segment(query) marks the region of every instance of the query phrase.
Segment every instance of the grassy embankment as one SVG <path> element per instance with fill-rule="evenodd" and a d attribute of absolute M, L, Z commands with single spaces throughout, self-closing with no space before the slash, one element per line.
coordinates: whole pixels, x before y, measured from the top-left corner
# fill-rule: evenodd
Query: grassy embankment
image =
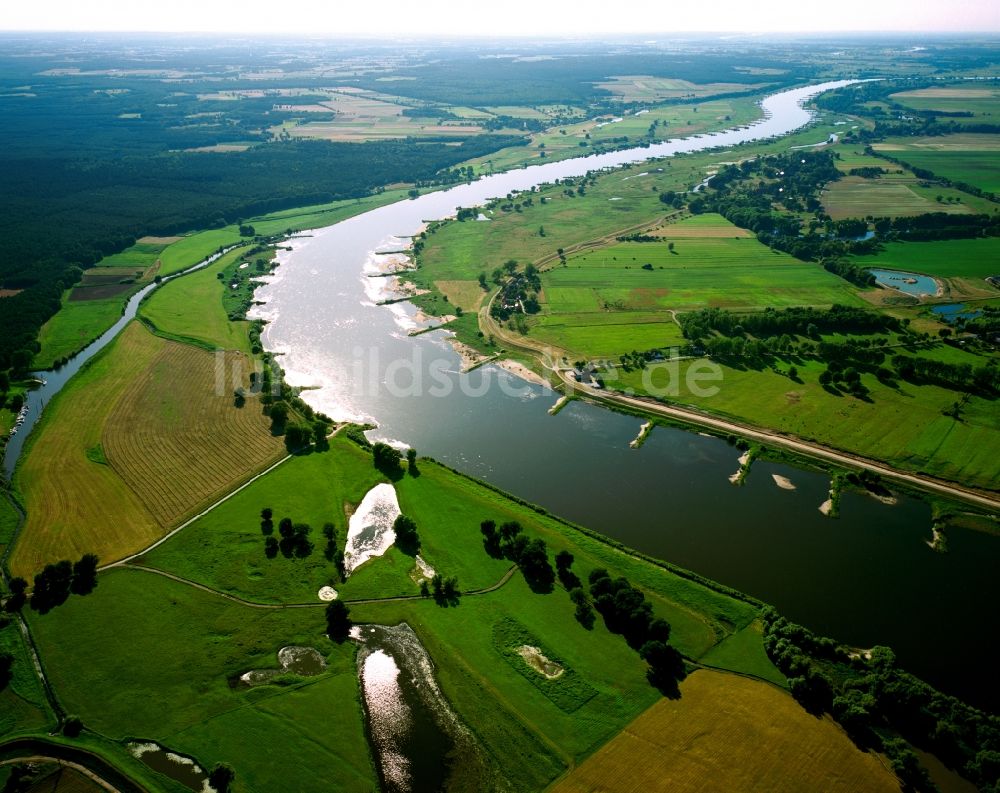
<path fill-rule="evenodd" d="M 612 117 L 608 116 L 602 120 L 587 120 L 556 127 L 531 135 L 529 145 L 508 148 L 468 161 L 478 173 L 488 173 L 575 157 L 622 147 L 639 145 L 726 129 L 751 123 L 761 117 L 759 102 L 760 96 L 728 99 L 711 99 L 695 104 L 666 104 L 650 107 L 646 114 L 622 116 L 620 121 L 608 123 Z M 658 125 L 650 132 L 654 122 Z"/>

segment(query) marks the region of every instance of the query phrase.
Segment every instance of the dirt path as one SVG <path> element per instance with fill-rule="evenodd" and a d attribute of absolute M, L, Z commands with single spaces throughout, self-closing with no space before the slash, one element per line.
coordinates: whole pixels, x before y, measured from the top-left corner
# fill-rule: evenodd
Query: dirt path
<path fill-rule="evenodd" d="M 992 510 L 1000 510 L 1000 495 L 967 487 L 926 475 L 907 472 L 883 462 L 835 449 L 791 435 L 719 417 L 692 409 L 663 404 L 650 398 L 634 397 L 584 385 L 570 378 L 564 369 L 548 366 L 565 387 L 567 393 L 575 393 L 594 402 L 638 408 L 645 412 L 720 431 L 729 434 L 736 434 L 771 445 L 789 449 L 805 457 L 845 466 L 866 468 L 887 479 L 903 483 Z M 481 328 L 508 346 L 536 355 L 543 363 L 555 357 L 549 347 L 526 338 L 514 335 L 491 317 L 489 311 L 495 294 L 479 313 Z"/>
<path fill-rule="evenodd" d="M 158 575 L 238 604 L 247 607 L 268 610 L 280 610 L 297 608 L 325 608 L 330 604 L 322 601 L 303 603 L 288 603 L 270 604 L 247 600 L 164 570 L 142 565 L 122 562 L 112 566 Z M 344 599 L 343 602 L 350 605 L 362 605 L 404 601 L 425 600 L 424 595 L 402 595 L 350 600 Z M 498 590 L 508 583 L 518 568 L 513 564 L 496 583 L 484 588 L 460 592 L 461 597 L 483 595 Z"/>

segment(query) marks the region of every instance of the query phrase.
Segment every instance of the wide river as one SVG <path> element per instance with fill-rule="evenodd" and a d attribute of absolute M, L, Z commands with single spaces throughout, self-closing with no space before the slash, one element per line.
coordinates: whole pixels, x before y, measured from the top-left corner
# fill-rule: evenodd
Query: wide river
<path fill-rule="evenodd" d="M 749 128 L 514 170 L 370 211 L 294 241 L 268 283 L 257 291 L 256 315 L 267 320 L 264 345 L 278 354 L 290 384 L 310 387 L 302 396 L 314 407 L 335 418 L 367 420 L 379 425 L 373 436 L 398 441 L 638 549 L 753 594 L 816 631 L 862 647 L 890 644 L 907 667 L 944 689 L 991 707 L 1000 704 L 988 665 L 992 594 L 1000 549 L 995 537 L 957 529 L 949 531 L 946 555 L 930 550 L 931 510 L 924 502 L 904 497 L 891 507 L 859 494 L 845 494 L 839 519 L 826 518 L 818 510 L 830 483 L 818 473 L 765 463 L 756 464 L 742 488 L 728 483 L 740 453 L 722 441 L 692 432 L 657 428 L 639 451 L 628 448 L 642 422 L 578 401 L 551 417 L 547 411 L 558 396 L 489 365 L 464 375 L 443 330 L 412 337 L 406 332 L 419 324 L 411 304 L 376 305 L 387 279 L 367 277 L 378 271 L 379 252 L 398 250 L 429 221 L 452 216 L 458 206 L 475 206 L 497 196 L 601 168 L 785 134 L 804 125 L 811 117 L 801 102 L 839 82 L 775 94 L 764 102 L 765 118 Z M 779 489 L 771 473 L 787 476 L 798 489 Z"/>

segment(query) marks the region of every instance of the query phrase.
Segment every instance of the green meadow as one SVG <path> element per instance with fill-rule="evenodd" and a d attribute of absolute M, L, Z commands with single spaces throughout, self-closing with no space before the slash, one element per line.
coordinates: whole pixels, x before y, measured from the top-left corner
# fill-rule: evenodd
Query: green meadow
<path fill-rule="evenodd" d="M 963 239 L 932 242 L 894 242 L 884 244 L 883 250 L 876 254 L 853 257 L 852 261 L 861 265 L 913 271 L 943 278 L 960 278 L 981 279 L 1000 274 L 1000 239 L 993 237 L 980 239 Z"/>
<path fill-rule="evenodd" d="M 241 260 L 246 251 L 237 248 L 201 270 L 165 284 L 144 299 L 139 311 L 140 317 L 151 322 L 159 334 L 180 341 L 192 341 L 213 349 L 231 349 L 249 353 L 248 322 L 230 322 L 223 308 L 223 292 L 229 286 L 218 277 L 226 268 Z"/>

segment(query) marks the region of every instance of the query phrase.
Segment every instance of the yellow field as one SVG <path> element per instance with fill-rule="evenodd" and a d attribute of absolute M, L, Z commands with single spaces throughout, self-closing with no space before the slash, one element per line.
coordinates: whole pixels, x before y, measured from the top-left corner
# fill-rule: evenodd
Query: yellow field
<path fill-rule="evenodd" d="M 279 457 L 285 449 L 282 440 L 269 434 L 269 422 L 255 399 L 249 399 L 242 409 L 233 405 L 233 389 L 237 383 L 249 383 L 249 362 L 245 355 L 235 352 L 212 354 L 192 346 L 167 342 L 142 375 L 132 380 L 103 427 L 102 443 L 109 464 L 138 497 L 161 526 L 169 528 L 200 505 L 222 495 L 234 483 L 254 473 Z M 216 389 L 216 365 L 226 374 L 221 387 Z"/>
<path fill-rule="evenodd" d="M 27 521 L 10 558 L 14 574 L 30 577 L 47 563 L 92 552 L 106 563 L 138 551 L 159 538 L 178 516 L 184 515 L 282 453 L 282 440 L 270 436 L 266 420 L 252 399 L 241 410 L 233 406 L 233 384 L 227 380 L 216 396 L 214 355 L 196 348 L 160 339 L 133 321 L 112 345 L 75 377 L 47 408 L 16 474 L 27 505 Z M 240 371 L 246 371 L 243 357 L 236 359 Z"/>
<path fill-rule="evenodd" d="M 817 719 L 807 714 L 791 696 L 768 684 L 729 674 L 699 669 L 681 684 L 680 700 L 661 699 L 591 757 L 549 789 L 554 793 L 648 793 L 652 791 L 723 793 L 727 791 L 760 791 L 797 793 L 801 791 L 895 793 L 900 789 L 895 777 L 884 768 L 876 756 L 861 752 L 830 718 Z"/>
<path fill-rule="evenodd" d="M 99 449 L 103 426 L 131 380 L 143 373 L 166 343 L 132 323 L 104 353 L 78 374 L 56 399 L 46 407 L 42 423 L 35 430 L 16 475 L 27 506 L 27 520 L 9 561 L 14 574 L 29 578 L 45 564 L 65 558 L 75 559 L 92 551 L 106 562 L 153 542 L 162 530 L 143 504 L 110 467 L 88 458 L 87 451 Z"/>

